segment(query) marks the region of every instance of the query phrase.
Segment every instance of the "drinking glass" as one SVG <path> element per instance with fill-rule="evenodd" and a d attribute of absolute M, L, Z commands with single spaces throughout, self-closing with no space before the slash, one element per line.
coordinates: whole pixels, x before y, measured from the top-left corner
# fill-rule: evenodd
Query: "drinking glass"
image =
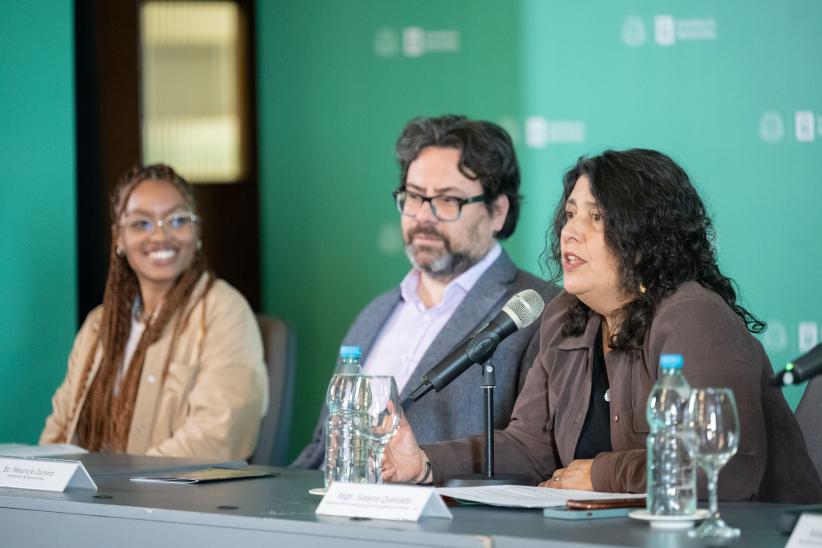
<path fill-rule="evenodd" d="M 358 415 L 357 426 L 358 434 L 369 441 L 372 457 L 372 463 L 374 478 L 374 483 L 382 483 L 382 463 L 385 446 L 398 429 L 402 412 L 396 383 L 392 376 L 363 376 L 360 384 L 354 411 Z"/>
<path fill-rule="evenodd" d="M 704 469 L 708 479 L 708 487 L 710 516 L 696 529 L 689 531 L 689 536 L 698 538 L 733 539 L 740 535 L 739 529 L 729 527 L 720 517 L 717 501 L 717 482 L 719 471 L 737 451 L 740 433 L 740 428 L 736 404 L 732 390 L 723 388 L 693 389 L 688 405 L 688 412 L 686 416 L 690 433 L 687 437 L 689 451 L 695 463 Z"/>

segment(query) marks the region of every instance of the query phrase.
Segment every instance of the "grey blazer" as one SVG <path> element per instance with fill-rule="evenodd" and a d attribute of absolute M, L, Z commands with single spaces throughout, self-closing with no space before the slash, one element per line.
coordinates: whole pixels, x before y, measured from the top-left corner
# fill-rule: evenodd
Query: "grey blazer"
<path fill-rule="evenodd" d="M 517 268 L 504 251 L 478 280 L 424 354 L 401 394 L 403 409 L 419 443 L 428 443 L 459 438 L 483 432 L 483 394 L 480 385 L 481 373 L 479 368 L 469 369 L 439 393 L 431 392 L 415 403 L 408 395 L 420 384 L 423 375 L 483 324 L 493 318 L 512 295 L 528 288 L 538 291 L 547 304 L 558 292 L 555 286 Z M 492 362 L 496 367 L 496 383 L 494 407 L 494 428 L 504 428 L 508 423 L 515 400 L 537 353 L 539 344 L 539 320 L 511 335 L 500 344 L 492 358 Z M 361 311 L 343 339 L 342 344 L 360 346 L 365 359 L 384 325 L 401 299 L 399 286 L 376 298 Z M 312 439 L 290 466 L 304 468 L 319 468 L 324 458 L 323 426 L 327 416 L 324 405 Z"/>

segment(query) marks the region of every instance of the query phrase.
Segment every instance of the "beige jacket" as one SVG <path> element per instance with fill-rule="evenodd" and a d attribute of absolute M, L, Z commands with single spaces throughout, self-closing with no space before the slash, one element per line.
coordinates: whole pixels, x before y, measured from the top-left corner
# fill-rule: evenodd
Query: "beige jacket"
<path fill-rule="evenodd" d="M 162 384 L 162 371 L 168 354 L 174 317 L 158 341 L 147 349 L 126 452 L 134 454 L 226 460 L 248 458 L 255 448 L 261 417 L 267 409 L 268 384 L 259 329 L 251 309 L 241 294 L 225 282 L 217 280 L 205 296 L 206 275 L 198 283 L 185 309 L 188 315 L 173 352 L 166 381 Z M 87 355 L 97 336 L 102 315 L 102 306 L 98 306 L 88 316 L 76 338 L 69 360 L 66 378 L 52 399 L 53 408 L 40 439 L 40 443 L 76 443 L 75 435 L 78 419 L 90 385 L 99 367 L 99 353 L 87 386 L 78 386 Z M 74 409 L 75 400 L 79 407 Z"/>
<path fill-rule="evenodd" d="M 754 500 L 766 502 L 814 503 L 822 501 L 822 485 L 808 454 L 802 433 L 780 390 L 767 384 L 773 370 L 760 343 L 749 334 L 741 320 L 719 296 L 694 282 L 686 282 L 659 304 L 641 350 L 608 352 L 604 357 L 610 386 L 611 443 L 614 450 L 597 455 L 593 460 L 592 481 L 595 491 L 644 492 L 646 475 L 646 437 L 650 429 L 644 414 L 648 395 L 657 378 L 660 353 L 681 353 L 684 357 L 683 373 L 692 387 L 729 387 L 734 391 L 741 425 L 739 452 L 723 467 L 719 479 L 720 500 Z M 590 400 L 593 344 L 600 324 L 600 317 L 593 313 L 583 334 L 567 338 L 560 333 L 569 296 L 563 292 L 546 307 L 540 329 L 540 351 L 514 407 L 511 421 L 506 429 L 495 433 L 496 472 L 527 474 L 533 483 L 549 478 L 554 470 L 572 462 Z M 423 446 L 431 461 L 435 481 L 479 469 L 482 438 Z M 704 493 L 704 474 L 700 473 L 700 493 Z"/>

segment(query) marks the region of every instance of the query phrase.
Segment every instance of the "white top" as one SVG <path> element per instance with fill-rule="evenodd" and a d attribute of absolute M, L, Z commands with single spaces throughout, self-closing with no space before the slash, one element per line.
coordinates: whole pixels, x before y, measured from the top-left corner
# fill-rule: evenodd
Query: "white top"
<path fill-rule="evenodd" d="M 119 394 L 120 385 L 127 373 L 133 355 L 145 329 L 145 323 L 132 318 L 131 327 L 128 340 L 125 347 L 123 361 L 115 384 L 113 389 L 115 396 Z"/>

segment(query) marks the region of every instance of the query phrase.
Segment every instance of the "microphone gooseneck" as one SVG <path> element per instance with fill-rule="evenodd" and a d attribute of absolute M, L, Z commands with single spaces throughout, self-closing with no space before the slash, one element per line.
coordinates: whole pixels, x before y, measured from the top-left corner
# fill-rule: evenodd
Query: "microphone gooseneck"
<path fill-rule="evenodd" d="M 496 317 L 473 334 L 423 376 L 423 382 L 410 394 L 411 400 L 416 401 L 432 390 L 440 391 L 473 364 L 483 364 L 488 361 L 501 341 L 514 332 L 531 324 L 540 316 L 544 308 L 544 301 L 534 289 L 527 289 L 516 294 L 510 298 Z"/>

